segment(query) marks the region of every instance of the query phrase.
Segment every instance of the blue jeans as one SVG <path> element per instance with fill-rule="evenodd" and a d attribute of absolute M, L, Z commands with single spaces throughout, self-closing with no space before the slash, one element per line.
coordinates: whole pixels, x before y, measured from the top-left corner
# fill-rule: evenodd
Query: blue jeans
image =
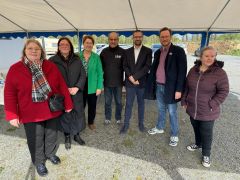
<path fill-rule="evenodd" d="M 157 88 L 156 93 L 158 108 L 158 118 L 156 127 L 159 129 L 163 129 L 165 128 L 166 120 L 166 112 L 168 108 L 169 114 L 170 123 L 171 129 L 171 136 L 178 136 L 179 127 L 177 113 L 177 103 L 171 104 L 166 104 L 164 101 L 164 92 L 165 86 L 163 85 L 157 84 Z"/>
<path fill-rule="evenodd" d="M 121 120 L 122 104 L 122 87 L 104 87 L 105 106 L 105 119 L 110 120 L 111 120 L 112 108 L 111 106 L 112 102 L 112 96 L 114 96 L 115 104 L 115 119 L 117 120 Z"/>
<path fill-rule="evenodd" d="M 129 127 L 129 123 L 131 118 L 132 112 L 133 103 L 135 98 L 135 94 L 137 96 L 138 110 L 138 115 L 139 125 L 143 125 L 144 121 L 144 88 L 130 88 L 126 87 L 126 101 L 125 114 L 124 125 L 127 127 Z"/>

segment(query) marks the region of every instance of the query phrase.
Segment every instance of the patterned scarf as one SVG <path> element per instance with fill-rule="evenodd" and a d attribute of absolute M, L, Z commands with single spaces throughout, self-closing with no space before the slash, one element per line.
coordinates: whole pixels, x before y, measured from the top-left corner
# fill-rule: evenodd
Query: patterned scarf
<path fill-rule="evenodd" d="M 32 101 L 35 102 L 42 102 L 48 99 L 48 95 L 50 91 L 51 93 L 51 88 L 48 83 L 42 70 L 42 65 L 43 61 L 42 59 L 40 64 L 38 64 L 33 62 L 27 59 L 27 57 L 25 57 L 24 60 L 24 64 L 31 70 L 32 76 Z"/>

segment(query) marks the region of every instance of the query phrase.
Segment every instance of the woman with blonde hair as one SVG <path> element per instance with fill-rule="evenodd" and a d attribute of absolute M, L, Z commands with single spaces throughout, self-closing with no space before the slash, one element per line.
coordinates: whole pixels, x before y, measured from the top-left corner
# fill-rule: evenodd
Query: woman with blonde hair
<path fill-rule="evenodd" d="M 212 47 L 209 46 L 202 49 L 200 56 L 200 60 L 196 60 L 194 67 L 192 67 L 187 76 L 186 87 L 185 91 L 182 98 L 181 104 L 185 108 L 187 113 L 190 117 L 190 119 L 194 132 L 196 142 L 186 147 L 190 151 L 194 151 L 198 149 L 202 149 L 202 165 L 205 167 L 210 167 L 210 160 L 211 148 L 213 136 L 213 128 L 215 120 L 219 118 L 220 112 L 220 106 L 226 98 L 229 92 L 229 85 L 228 78 L 226 72 L 222 68 L 224 64 L 220 61 L 216 60 L 217 51 Z"/>
<path fill-rule="evenodd" d="M 49 98 L 54 94 L 60 94 L 64 96 L 64 106 L 66 112 L 70 112 L 73 107 L 70 95 L 64 80 L 55 64 L 45 59 L 45 54 L 41 45 L 37 40 L 30 39 L 25 42 L 22 54 L 22 58 L 16 63 L 11 66 L 8 72 L 6 79 L 4 93 L 4 108 L 6 116 L 6 120 L 9 121 L 12 126 L 19 127 L 22 123 L 25 129 L 28 147 L 30 152 L 32 161 L 35 166 L 37 171 L 40 176 L 44 176 L 48 174 L 48 171 L 45 165 L 45 161 L 48 159 L 54 164 L 60 164 L 60 158 L 56 154 L 58 148 L 57 133 L 57 124 L 59 116 L 64 112 L 58 111 L 52 112 L 49 107 Z"/>

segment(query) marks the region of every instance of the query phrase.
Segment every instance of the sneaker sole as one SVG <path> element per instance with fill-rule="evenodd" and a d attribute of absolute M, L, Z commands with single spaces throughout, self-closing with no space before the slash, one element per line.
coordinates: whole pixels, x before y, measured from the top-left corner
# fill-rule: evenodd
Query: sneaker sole
<path fill-rule="evenodd" d="M 202 162 L 202 165 L 207 168 L 211 167 L 210 166 L 210 164 L 205 164 L 207 163 Z"/>
<path fill-rule="evenodd" d="M 148 132 L 148 134 L 152 135 L 157 134 L 163 134 L 165 132 Z"/>
<path fill-rule="evenodd" d="M 192 152 L 197 150 L 199 149 L 192 149 L 192 148 L 187 146 L 187 150 L 191 151 Z"/>
<path fill-rule="evenodd" d="M 179 144 L 175 143 L 177 144 L 169 144 L 169 146 L 175 147 Z"/>
<path fill-rule="evenodd" d="M 191 151 L 192 152 L 197 150 L 201 150 L 202 148 L 201 147 L 197 149 L 192 149 L 187 146 L 187 150 Z"/>

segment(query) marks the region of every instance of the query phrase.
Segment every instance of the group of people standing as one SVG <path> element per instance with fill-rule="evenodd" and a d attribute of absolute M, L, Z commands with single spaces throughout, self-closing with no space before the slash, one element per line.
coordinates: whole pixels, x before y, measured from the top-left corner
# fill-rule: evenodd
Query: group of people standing
<path fill-rule="evenodd" d="M 116 31 L 108 34 L 109 46 L 102 51 L 100 56 L 93 52 L 94 39 L 88 35 L 83 37 L 83 51 L 76 55 L 71 41 L 65 37 L 60 38 L 58 42 L 58 50 L 56 55 L 46 60 L 44 51 L 39 42 L 33 39 L 28 40 L 24 46 L 21 60 L 15 64 L 11 66 L 7 75 L 4 93 L 5 110 L 6 118 L 13 126 L 18 127 L 23 123 L 25 130 L 32 161 L 39 175 L 44 177 L 48 172 L 44 162 L 48 159 L 54 164 L 59 164 L 62 160 L 55 154 L 58 148 L 57 139 L 57 131 L 61 130 L 65 137 L 65 149 L 71 149 L 71 136 L 79 145 L 84 145 L 85 141 L 81 138 L 80 133 L 86 126 L 84 109 L 88 104 L 88 126 L 90 130 L 95 130 L 96 126 L 94 122 L 96 114 L 97 98 L 104 89 L 105 105 L 105 118 L 104 123 L 108 126 L 112 121 L 112 99 L 115 99 L 115 119 L 117 124 L 122 124 L 119 134 L 126 134 L 130 125 L 133 103 L 136 95 L 138 107 L 138 123 L 140 132 L 147 132 L 144 123 L 144 99 L 157 100 L 158 110 L 158 115 L 156 126 L 148 131 L 150 135 L 164 133 L 167 110 L 169 115 L 171 129 L 169 146 L 177 146 L 179 139 L 179 127 L 177 111 L 177 104 L 180 100 L 189 115 L 195 134 L 195 143 L 187 146 L 188 150 L 192 151 L 202 148 L 202 164 L 206 167 L 210 167 L 210 155 L 213 133 L 213 125 L 220 113 L 220 104 L 226 99 L 229 89 L 227 75 L 222 68 L 223 63 L 216 60 L 216 52 L 211 46 L 203 49 L 200 58 L 186 77 L 187 69 L 187 59 L 183 48 L 171 44 L 172 33 L 171 29 L 165 27 L 160 30 L 160 42 L 162 47 L 155 52 L 152 64 L 152 50 L 143 45 L 143 32 L 139 30 L 133 31 L 133 47 L 125 50 L 118 46 L 119 35 Z M 49 98 L 53 93 L 58 93 L 64 96 L 65 111 L 51 112 L 48 105 Z M 126 89 L 126 104 L 124 117 L 122 121 L 122 89 L 124 84 Z"/>

